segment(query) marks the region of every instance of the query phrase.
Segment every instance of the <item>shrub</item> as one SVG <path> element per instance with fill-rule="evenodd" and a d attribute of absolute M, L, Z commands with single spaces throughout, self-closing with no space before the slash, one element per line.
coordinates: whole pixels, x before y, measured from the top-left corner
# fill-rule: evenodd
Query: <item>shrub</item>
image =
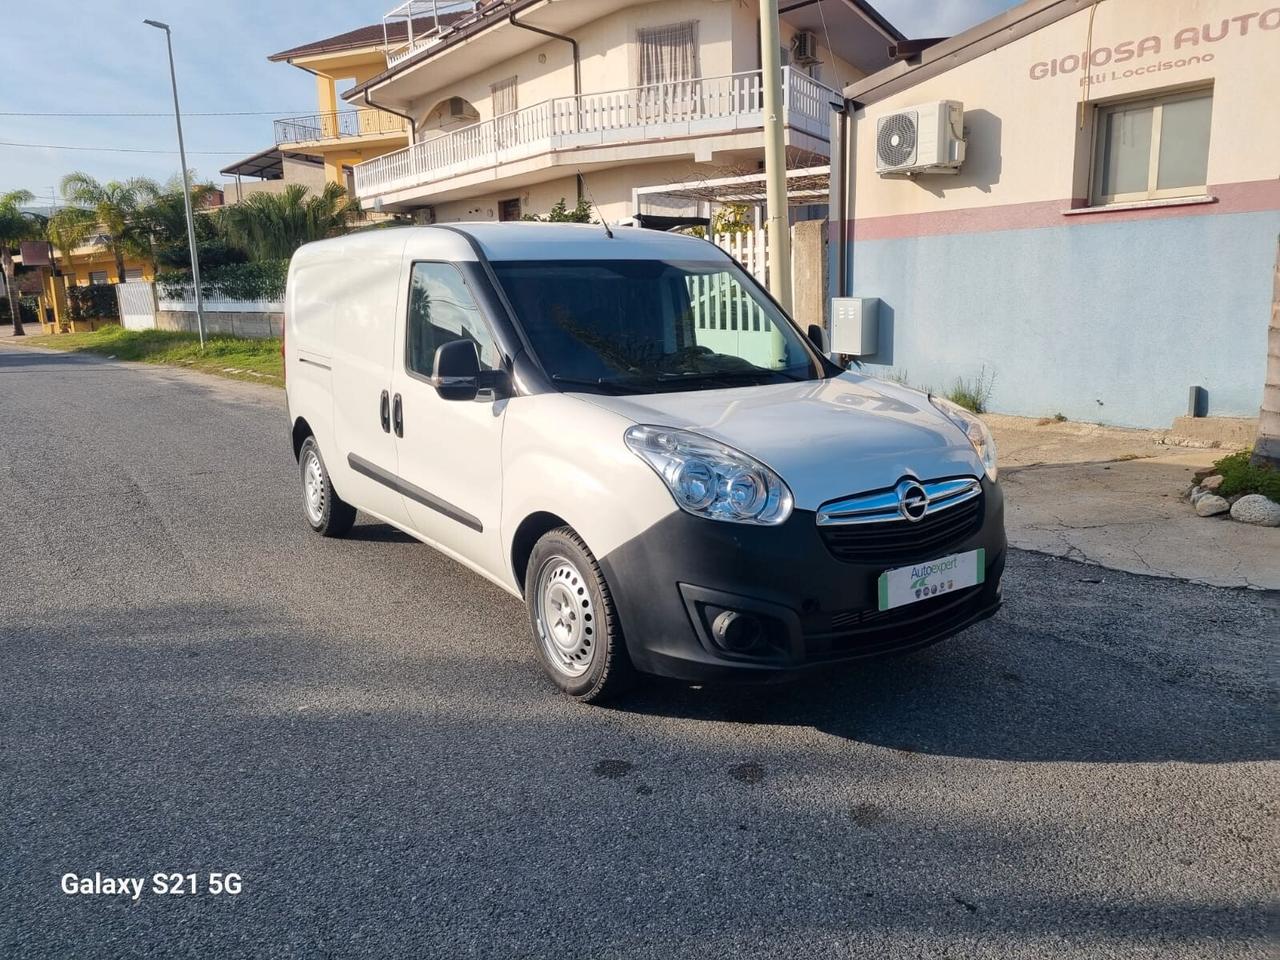
<path fill-rule="evenodd" d="M 957 378 L 951 389 L 946 395 L 949 400 L 975 413 L 985 413 L 993 391 L 994 383 L 994 373 L 988 378 L 984 365 L 973 379 Z"/>
<path fill-rule="evenodd" d="M 243 263 L 248 259 L 243 251 L 231 246 L 223 240 L 218 238 L 198 240 L 198 254 L 203 275 L 215 269 L 231 264 Z M 159 267 L 166 271 L 173 270 L 190 273 L 190 253 L 188 244 L 185 239 L 180 242 L 157 244 L 154 249 L 155 258 Z"/>
<path fill-rule="evenodd" d="M 233 300 L 262 301 L 280 301 L 284 297 L 289 261 L 285 260 L 267 260 L 226 265 L 203 271 L 201 278 L 202 291 L 205 297 L 220 297 Z M 174 271 L 162 273 L 157 279 L 158 293 L 161 298 L 176 299 L 182 297 L 192 281 L 190 270 Z"/>
<path fill-rule="evenodd" d="M 67 287 L 67 302 L 71 321 L 81 321 L 95 319 L 119 319 L 118 304 L 114 285 L 102 284 L 72 285 Z"/>
<path fill-rule="evenodd" d="M 1214 463 L 1212 473 L 1220 474 L 1223 478 L 1223 482 L 1217 491 L 1219 495 L 1226 497 L 1242 494 L 1259 493 L 1274 501 L 1280 502 L 1280 471 L 1265 466 L 1250 464 L 1251 450 L 1245 450 L 1226 456 Z"/>
<path fill-rule="evenodd" d="M 592 217 L 592 205 L 586 197 L 578 199 L 576 206 L 573 210 L 568 210 L 566 199 L 562 198 L 554 204 L 549 213 L 544 216 L 540 216 L 529 214 L 524 215 L 522 219 L 532 221 L 560 223 L 564 222 L 579 223 L 592 223 L 596 222 Z"/>
<path fill-rule="evenodd" d="M 24 323 L 38 323 L 38 300 L 33 297 L 20 297 L 18 301 L 20 319 Z M 0 324 L 8 325 L 11 321 L 10 305 L 7 298 L 0 295 Z"/>

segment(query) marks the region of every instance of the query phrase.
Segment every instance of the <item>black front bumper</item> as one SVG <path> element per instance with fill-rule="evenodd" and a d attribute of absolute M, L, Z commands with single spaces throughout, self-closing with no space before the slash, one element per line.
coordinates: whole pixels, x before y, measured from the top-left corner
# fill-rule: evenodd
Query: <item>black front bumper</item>
<path fill-rule="evenodd" d="M 599 560 L 611 590 L 631 658 L 641 671 L 691 681 L 719 679 L 769 679 L 822 664 L 924 648 L 994 614 L 1001 604 L 1000 583 L 1006 552 L 1003 500 L 999 486 L 984 480 L 981 519 L 956 539 L 905 562 L 898 558 L 876 564 L 838 560 L 819 531 L 813 511 L 797 511 L 778 528 L 710 521 L 678 511 Z M 985 551 L 985 580 L 976 586 L 883 612 L 878 609 L 877 581 L 885 570 L 980 548 Z M 748 653 L 729 652 L 711 638 L 711 625 L 719 610 L 746 612 L 765 625 L 765 641 Z"/>

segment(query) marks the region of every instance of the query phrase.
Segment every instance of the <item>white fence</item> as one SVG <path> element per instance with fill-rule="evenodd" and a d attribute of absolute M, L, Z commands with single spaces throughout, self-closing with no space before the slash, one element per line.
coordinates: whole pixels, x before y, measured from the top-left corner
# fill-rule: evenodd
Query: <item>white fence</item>
<path fill-rule="evenodd" d="M 241 300 L 206 291 L 203 298 L 203 307 L 205 312 L 264 313 L 283 313 L 283 302 L 279 300 Z M 157 292 L 159 309 L 169 311 L 196 311 L 194 284 L 188 284 L 178 287 L 163 288 Z"/>
<path fill-rule="evenodd" d="M 772 367 L 784 349 L 782 339 L 763 309 L 726 273 L 690 276 L 687 280 L 698 344 L 720 352 L 739 356 L 765 367 Z M 763 284 L 767 282 L 768 247 L 766 230 L 761 229 L 737 233 L 713 235 L 710 240 L 735 258 Z"/>
<path fill-rule="evenodd" d="M 156 328 L 156 301 L 153 283 L 146 281 L 129 281 L 115 285 L 121 323 L 127 330 L 147 330 Z"/>
<path fill-rule="evenodd" d="M 489 166 L 515 161 L 549 151 L 759 129 L 763 127 L 763 82 L 760 70 L 723 76 L 651 85 L 547 100 L 496 118 L 482 121 L 354 166 L 355 192 L 361 199 L 442 180 Z M 784 69 L 784 109 L 787 125 L 821 140 L 829 140 L 831 104 L 840 95 L 805 74 L 790 67 Z"/>

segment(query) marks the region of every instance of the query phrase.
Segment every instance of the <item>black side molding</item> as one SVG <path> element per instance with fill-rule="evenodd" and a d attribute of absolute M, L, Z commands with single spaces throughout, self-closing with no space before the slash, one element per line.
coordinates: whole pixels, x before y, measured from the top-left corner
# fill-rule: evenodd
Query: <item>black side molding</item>
<path fill-rule="evenodd" d="M 347 457 L 350 468 L 441 514 L 478 532 L 483 532 L 483 526 L 479 519 L 468 513 L 364 459 L 353 453 Z"/>

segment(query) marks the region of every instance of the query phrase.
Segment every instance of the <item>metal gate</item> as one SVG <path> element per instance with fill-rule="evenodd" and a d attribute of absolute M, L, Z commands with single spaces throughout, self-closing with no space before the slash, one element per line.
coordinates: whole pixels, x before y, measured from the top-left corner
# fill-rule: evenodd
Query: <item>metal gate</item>
<path fill-rule="evenodd" d="M 134 330 L 147 330 L 156 328 L 156 301 L 153 283 L 146 281 L 131 281 L 115 285 L 121 322 L 125 329 Z"/>

